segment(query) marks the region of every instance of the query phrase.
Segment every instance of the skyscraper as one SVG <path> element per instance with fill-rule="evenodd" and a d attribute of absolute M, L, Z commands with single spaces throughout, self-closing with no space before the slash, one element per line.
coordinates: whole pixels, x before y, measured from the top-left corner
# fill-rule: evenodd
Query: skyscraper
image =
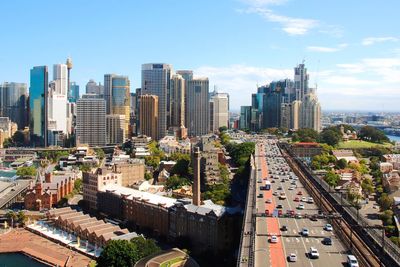
<path fill-rule="evenodd" d="M 158 96 L 158 138 L 163 138 L 167 133 L 167 125 L 169 113 L 170 112 L 169 107 L 170 81 L 172 69 L 172 65 L 160 63 L 158 64 L 148 63 L 150 64 L 142 64 L 142 85 L 141 89 L 143 94 L 149 94 Z"/>
<path fill-rule="evenodd" d="M 49 84 L 48 101 L 48 119 L 49 123 L 52 127 L 47 130 L 61 132 L 65 134 L 69 133 L 68 132 L 67 125 L 67 106 L 68 78 L 67 65 L 63 64 L 55 64 L 53 67 L 53 81 Z"/>
<path fill-rule="evenodd" d="M 210 123 L 211 130 L 212 132 L 216 132 L 219 128 L 224 126 L 227 127 L 229 126 L 229 94 L 225 93 L 219 93 L 214 90 L 210 97 L 210 120 L 212 120 L 212 124 Z"/>
<path fill-rule="evenodd" d="M 304 96 L 303 100 L 301 103 L 300 108 L 300 112 L 299 121 L 300 127 L 298 128 L 309 128 L 313 129 L 318 132 L 321 131 L 321 109 L 317 96 L 313 90 L 309 90 L 311 92 Z"/>
<path fill-rule="evenodd" d="M 0 86 L 0 117 L 9 117 L 11 121 L 17 123 L 19 129 L 24 129 L 24 127 L 28 125 L 27 104 L 28 97 L 27 88 L 27 84 L 23 83 L 16 83 L 12 82 L 10 83 L 6 82 Z"/>
<path fill-rule="evenodd" d="M 245 129 L 249 130 L 251 126 L 250 124 L 251 120 L 251 113 L 252 107 L 250 106 L 241 106 L 240 113 L 239 125 L 239 129 L 245 130 Z"/>
<path fill-rule="evenodd" d="M 209 82 L 208 78 L 198 78 L 187 81 L 186 96 L 187 102 L 188 104 L 186 110 L 186 127 L 188 128 L 188 132 L 189 136 L 200 136 L 209 133 Z"/>
<path fill-rule="evenodd" d="M 107 114 L 120 115 L 125 115 L 125 121 L 124 125 L 125 133 L 128 134 L 129 132 L 130 108 L 130 82 L 127 76 L 124 76 L 112 74 L 105 74 L 104 77 L 104 98 L 106 101 L 106 110 Z"/>
<path fill-rule="evenodd" d="M 159 105 L 158 100 L 158 96 L 154 95 L 140 95 L 140 113 L 139 117 L 140 125 L 140 134 L 143 134 L 149 136 L 154 140 L 159 140 L 160 138 L 158 134 L 160 133 L 158 130 L 159 125 L 158 122 L 159 122 L 158 118 L 159 114 L 158 109 Z"/>
<path fill-rule="evenodd" d="M 296 100 L 302 101 L 305 95 L 308 94 L 308 88 L 309 76 L 307 73 L 307 68 L 305 68 L 305 64 L 303 63 L 294 68 L 295 75 L 294 78 L 294 88 L 296 95 Z"/>
<path fill-rule="evenodd" d="M 104 99 L 100 98 L 96 95 L 85 94 L 77 102 L 76 134 L 76 140 L 77 144 L 87 144 L 91 146 L 104 146 L 106 143 L 106 105 Z"/>
<path fill-rule="evenodd" d="M 121 144 L 125 141 L 126 135 L 125 128 L 124 130 L 125 122 L 125 116 L 123 115 L 106 115 L 106 140 L 107 144 Z"/>
<path fill-rule="evenodd" d="M 86 94 L 95 94 L 103 96 L 104 94 L 104 86 L 100 84 L 102 83 L 97 84 L 94 80 L 91 79 L 86 85 Z"/>
<path fill-rule="evenodd" d="M 35 66 L 30 71 L 30 80 L 29 99 L 30 117 L 30 131 L 32 136 L 32 140 L 35 144 L 47 146 L 47 137 L 48 113 L 47 115 L 48 107 L 48 70 L 47 66 Z"/>
<path fill-rule="evenodd" d="M 177 70 L 176 73 L 177 74 L 181 75 L 185 81 L 189 81 L 193 79 L 193 71 L 191 70 Z"/>
<path fill-rule="evenodd" d="M 70 82 L 68 94 L 68 101 L 76 103 L 76 102 L 79 98 L 79 85 L 78 85 L 74 82 Z"/>
<path fill-rule="evenodd" d="M 171 77 L 170 102 L 170 120 L 169 125 L 174 128 L 179 129 L 180 127 L 185 125 L 185 81 L 181 75 L 176 74 Z"/>

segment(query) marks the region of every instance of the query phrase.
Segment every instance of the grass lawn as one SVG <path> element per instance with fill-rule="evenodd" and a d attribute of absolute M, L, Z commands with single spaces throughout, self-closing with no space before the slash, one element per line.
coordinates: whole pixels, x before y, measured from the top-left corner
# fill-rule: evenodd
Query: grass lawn
<path fill-rule="evenodd" d="M 167 267 L 171 266 L 176 263 L 183 261 L 186 258 L 182 257 L 179 257 L 175 258 L 171 260 L 166 261 L 160 264 L 160 267 Z"/>
<path fill-rule="evenodd" d="M 369 142 L 365 141 L 354 140 L 350 140 L 346 142 L 340 142 L 338 146 L 338 148 L 342 149 L 345 148 L 351 149 L 358 148 L 369 148 L 378 146 L 382 146 L 390 148 L 393 145 L 390 143 L 386 143 L 382 144 Z"/>

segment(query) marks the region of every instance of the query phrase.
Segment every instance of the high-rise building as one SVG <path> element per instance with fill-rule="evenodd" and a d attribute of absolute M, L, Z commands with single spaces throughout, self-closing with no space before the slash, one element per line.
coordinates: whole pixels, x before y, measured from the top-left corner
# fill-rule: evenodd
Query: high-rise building
<path fill-rule="evenodd" d="M 158 100 L 158 96 L 145 94 L 140 96 L 140 107 L 139 112 L 140 130 L 140 134 L 149 136 L 154 140 L 158 140 L 160 139 L 158 130 L 159 124 L 158 125 L 159 119 L 158 120 L 159 113 L 158 109 L 159 105 Z"/>
<path fill-rule="evenodd" d="M 68 70 L 67 75 L 67 88 L 68 96 L 70 95 L 71 85 L 70 77 L 72 76 L 70 74 L 72 67 L 73 69 L 73 65 L 72 60 L 69 56 L 66 61 L 67 69 Z M 75 99 L 79 98 L 79 89 L 78 92 L 78 97 Z"/>
<path fill-rule="evenodd" d="M 313 129 L 318 132 L 321 131 L 321 108 L 316 94 L 311 90 L 309 91 L 311 92 L 304 96 L 302 103 L 301 101 L 300 109 L 300 113 L 299 120 L 300 128 L 309 128 Z"/>
<path fill-rule="evenodd" d="M 176 74 L 171 77 L 170 101 L 170 119 L 169 126 L 174 128 L 179 129 L 180 127 L 185 125 L 185 81 L 181 75 Z"/>
<path fill-rule="evenodd" d="M 188 81 L 193 79 L 193 71 L 191 70 L 177 70 L 176 73 L 177 74 L 182 76 L 185 81 Z"/>
<path fill-rule="evenodd" d="M 172 65 L 160 63 L 158 64 L 149 63 L 151 64 L 142 64 L 142 85 L 141 89 L 143 94 L 149 94 L 158 96 L 158 138 L 163 138 L 167 133 L 169 110 L 170 81 L 172 70 Z"/>
<path fill-rule="evenodd" d="M 68 68 L 66 64 L 54 64 L 53 67 L 53 80 L 55 83 L 56 94 L 60 95 L 64 95 L 67 96 L 68 88 Z"/>
<path fill-rule="evenodd" d="M 104 77 L 104 98 L 106 101 L 106 110 L 107 114 L 120 115 L 124 115 L 125 117 L 124 129 L 126 134 L 130 133 L 129 132 L 130 118 L 130 82 L 127 76 L 124 76 L 112 74 L 105 74 Z"/>
<path fill-rule="evenodd" d="M 30 83 L 29 96 L 30 132 L 32 136 L 31 141 L 38 145 L 47 146 L 47 142 L 48 108 L 48 70 L 47 66 L 35 66 L 30 71 Z"/>
<path fill-rule="evenodd" d="M 24 129 L 28 124 L 28 116 L 27 103 L 28 97 L 27 88 L 27 84 L 23 83 L 19 83 L 11 82 L 12 83 L 4 82 L 0 87 L 0 116 L 5 117 L 9 117 L 11 121 L 17 123 L 19 129 Z"/>
<path fill-rule="evenodd" d="M 68 94 L 68 101 L 76 103 L 76 102 L 79 98 L 79 89 L 80 91 L 79 85 L 76 84 L 76 82 L 70 82 Z"/>
<path fill-rule="evenodd" d="M 229 126 L 229 94 L 225 93 L 218 93 L 215 89 L 214 91 L 210 96 L 210 119 L 212 123 L 210 121 L 210 129 L 213 133 L 214 132 L 218 131 L 219 128 L 224 126 L 227 127 Z"/>
<path fill-rule="evenodd" d="M 240 113 L 239 125 L 239 129 L 245 130 L 245 129 L 249 130 L 251 126 L 250 124 L 251 120 L 251 113 L 252 107 L 250 106 L 241 106 Z"/>
<path fill-rule="evenodd" d="M 122 144 L 125 140 L 126 136 L 125 127 L 124 129 L 125 121 L 125 116 L 123 115 L 111 114 L 113 115 L 106 115 L 106 140 L 107 144 Z"/>
<path fill-rule="evenodd" d="M 53 81 L 49 84 L 48 101 L 48 117 L 49 123 L 52 127 L 47 130 L 60 132 L 66 134 L 68 133 L 67 124 L 67 99 L 68 87 L 67 83 L 68 79 L 68 72 L 67 65 L 63 64 L 55 64 L 53 67 Z"/>
<path fill-rule="evenodd" d="M 188 105 L 186 107 L 186 127 L 188 128 L 188 132 L 189 136 L 201 136 L 209 133 L 209 82 L 208 78 L 195 78 L 187 82 L 186 97 Z"/>
<path fill-rule="evenodd" d="M 102 83 L 97 84 L 94 80 L 91 79 L 86 85 L 86 94 L 95 94 L 103 96 L 104 94 L 104 86 L 100 84 Z"/>
<path fill-rule="evenodd" d="M 295 75 L 294 78 L 294 88 L 296 95 L 296 100 L 302 101 L 305 95 L 308 94 L 309 89 L 308 84 L 309 80 L 309 76 L 307 73 L 307 68 L 305 68 L 305 64 L 303 63 L 294 68 Z"/>
<path fill-rule="evenodd" d="M 85 94 L 77 102 L 76 132 L 76 140 L 77 144 L 87 144 L 91 146 L 104 146 L 106 143 L 106 107 L 105 100 L 101 98 L 94 94 Z"/>
<path fill-rule="evenodd" d="M 300 119 L 300 113 L 301 101 L 296 100 L 291 103 L 290 114 L 290 129 L 294 129 L 295 130 L 299 129 L 300 125 L 299 121 Z"/>
<path fill-rule="evenodd" d="M 282 88 L 279 82 L 271 82 L 268 88 L 265 92 L 263 102 L 263 128 L 275 128 L 280 127 L 281 113 L 281 106 L 283 98 L 284 88 Z"/>

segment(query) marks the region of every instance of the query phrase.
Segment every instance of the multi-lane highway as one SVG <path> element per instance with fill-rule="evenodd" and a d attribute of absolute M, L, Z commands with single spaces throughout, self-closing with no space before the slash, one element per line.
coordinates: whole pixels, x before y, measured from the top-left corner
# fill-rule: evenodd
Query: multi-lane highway
<path fill-rule="evenodd" d="M 256 208 L 254 245 L 254 266 L 341 266 L 346 263 L 347 251 L 335 234 L 335 229 L 331 230 L 326 225 L 330 223 L 327 218 L 319 214 L 318 208 L 295 174 L 290 169 L 276 144 L 276 140 L 268 139 L 257 144 L 255 161 L 256 169 Z M 310 248 L 315 248 L 320 256 L 316 259 L 310 259 Z M 297 262 L 289 262 L 289 254 L 296 254 Z M 324 244 L 323 240 L 330 237 L 331 245 Z M 273 236 L 277 237 L 277 243 L 271 243 Z M 265 191 L 266 184 L 270 183 L 270 189 Z M 308 232 L 308 236 L 304 235 L 303 231 Z"/>

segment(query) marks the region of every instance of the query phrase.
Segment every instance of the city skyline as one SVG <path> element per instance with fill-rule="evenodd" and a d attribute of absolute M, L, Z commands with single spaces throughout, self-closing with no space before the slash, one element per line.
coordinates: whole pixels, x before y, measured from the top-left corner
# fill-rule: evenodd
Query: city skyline
<path fill-rule="evenodd" d="M 396 104 L 400 99 L 398 92 L 400 72 L 399 38 L 395 25 L 395 11 L 399 4 L 393 1 L 383 6 L 376 2 L 361 6 L 343 1 L 327 4 L 318 1 L 248 0 L 239 1 L 204 1 L 196 3 L 181 2 L 177 5 L 159 1 L 155 6 L 143 3 L 131 4 L 125 0 L 114 6 L 102 4 L 78 3 L 57 3 L 57 13 L 55 4 L 44 0 L 40 4 L 25 2 L 1 4 L 11 13 L 4 13 L 4 20 L 14 21 L 12 26 L 3 24 L 0 28 L 5 35 L 10 36 L 0 46 L 3 51 L 10 51 L 0 56 L 0 82 L 28 82 L 30 67 L 65 62 L 66 56 L 72 56 L 74 67 L 71 72 L 71 81 L 77 82 L 82 92 L 89 78 L 102 83 L 104 73 L 114 73 L 129 76 L 132 91 L 141 85 L 141 64 L 156 62 L 172 64 L 175 69 L 191 69 L 199 76 L 209 76 L 211 91 L 215 84 L 220 90 L 230 94 L 231 110 L 238 111 L 241 104 L 251 104 L 249 99 L 242 101 L 244 94 L 249 95 L 259 86 L 275 80 L 292 78 L 293 67 L 305 60 L 311 76 L 310 85 L 318 84 L 318 93 L 323 110 L 354 110 L 397 111 Z M 125 42 L 114 42 L 112 38 L 104 38 L 104 31 L 111 31 L 113 35 L 127 34 Z M 41 42 L 37 30 L 41 27 L 50 33 L 52 42 Z M 178 28 L 185 33 L 184 41 L 176 42 L 173 32 Z M 377 20 L 371 20 L 377 10 L 386 15 Z M 159 21 L 168 20 L 168 28 L 159 28 Z M 30 14 L 42 15 L 43 20 L 31 23 L 35 18 Z M 13 10 L 18 10 L 18 21 L 13 19 Z M 159 19 L 150 19 L 149 13 L 157 15 Z M 59 23 L 51 23 L 56 17 Z M 199 40 L 201 34 L 207 37 Z M 160 50 L 160 37 L 163 45 Z M 222 13 L 224 20 L 219 19 Z M 191 22 L 183 26 L 185 21 Z M 64 16 L 65 20 L 58 19 Z"/>

